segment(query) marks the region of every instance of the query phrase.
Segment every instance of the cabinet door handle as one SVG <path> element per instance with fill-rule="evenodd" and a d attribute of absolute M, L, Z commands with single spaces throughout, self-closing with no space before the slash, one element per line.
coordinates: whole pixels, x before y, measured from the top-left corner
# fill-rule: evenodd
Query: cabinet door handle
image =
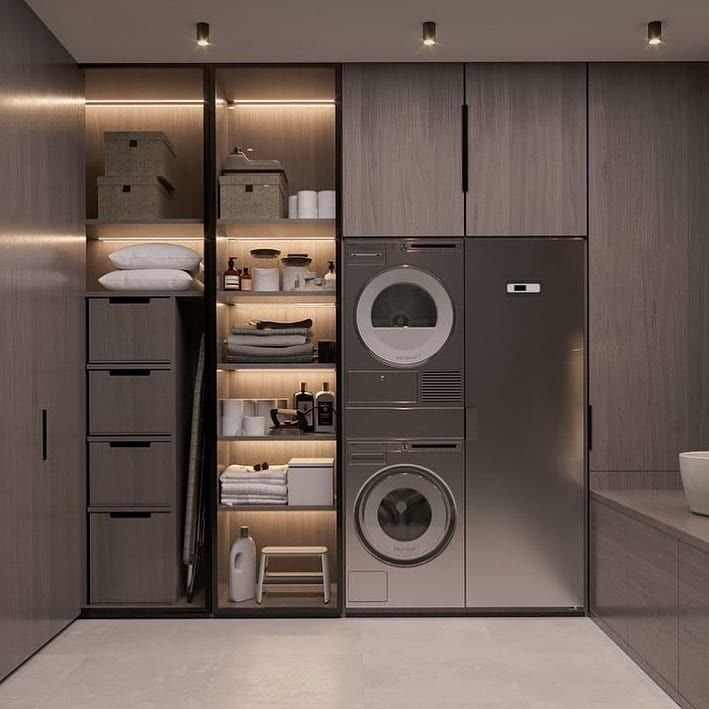
<path fill-rule="evenodd" d="M 152 514 L 151 512 L 127 512 L 110 512 L 109 517 L 113 519 L 147 519 L 151 518 Z"/>
<path fill-rule="evenodd" d="M 149 369 L 113 369 L 108 372 L 110 377 L 146 377 L 150 376 L 151 372 Z"/>
<path fill-rule="evenodd" d="M 110 448 L 150 448 L 152 444 L 148 441 L 112 441 L 108 443 Z"/>
<path fill-rule="evenodd" d="M 461 107 L 462 119 L 462 189 L 463 193 L 467 193 L 469 188 L 468 161 L 469 157 L 468 154 L 469 150 L 468 141 L 468 105 L 464 103 Z"/>
<path fill-rule="evenodd" d="M 138 297 L 134 296 L 132 297 L 108 297 L 109 304 L 114 305 L 150 304 L 150 297 Z"/>
<path fill-rule="evenodd" d="M 48 460 L 48 409 L 42 409 L 41 414 L 42 437 L 41 444 L 41 452 L 43 462 Z"/>

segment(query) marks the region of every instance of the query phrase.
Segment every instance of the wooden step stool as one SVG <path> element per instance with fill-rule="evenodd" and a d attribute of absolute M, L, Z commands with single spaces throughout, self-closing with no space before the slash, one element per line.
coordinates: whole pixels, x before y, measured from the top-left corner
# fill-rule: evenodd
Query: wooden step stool
<path fill-rule="evenodd" d="M 278 581 L 282 582 L 291 579 L 312 578 L 315 582 L 322 583 L 323 587 L 324 604 L 330 603 L 330 580 L 328 556 L 328 548 L 324 546 L 267 546 L 262 548 L 257 586 L 257 603 L 262 604 L 263 586 L 270 581 Z M 269 560 L 274 557 L 320 557 L 322 572 L 268 572 L 268 566 Z"/>

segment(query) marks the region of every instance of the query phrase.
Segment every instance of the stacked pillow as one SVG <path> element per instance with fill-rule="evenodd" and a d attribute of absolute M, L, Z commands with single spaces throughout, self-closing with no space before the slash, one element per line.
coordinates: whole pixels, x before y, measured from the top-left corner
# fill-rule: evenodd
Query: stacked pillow
<path fill-rule="evenodd" d="M 147 243 L 128 246 L 111 253 L 108 258 L 119 270 L 109 272 L 98 279 L 99 284 L 109 290 L 138 290 L 179 291 L 191 289 L 194 282 L 190 273 L 198 269 L 201 259 L 199 254 L 190 248 L 181 245 L 166 243 Z"/>

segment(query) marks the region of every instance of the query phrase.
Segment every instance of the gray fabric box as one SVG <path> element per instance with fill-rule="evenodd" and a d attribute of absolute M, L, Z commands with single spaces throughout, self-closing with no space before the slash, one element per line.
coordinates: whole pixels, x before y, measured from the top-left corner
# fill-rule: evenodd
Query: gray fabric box
<path fill-rule="evenodd" d="M 174 190 L 165 179 L 154 176 L 128 176 L 101 176 L 97 177 L 98 193 L 98 219 L 103 220 L 151 220 L 169 218 L 171 200 Z"/>
<path fill-rule="evenodd" d="M 128 175 L 145 176 L 151 175 L 165 177 L 169 183 L 174 184 L 176 154 L 174 148 L 164 133 L 159 131 L 144 131 L 138 132 L 120 131 L 104 132 L 105 150 L 105 176 L 124 176 Z"/>
<path fill-rule="evenodd" d="M 277 219 L 286 217 L 287 193 L 287 180 L 281 171 L 271 173 L 244 173 L 223 175 L 219 177 L 220 209 L 220 218 L 236 218 Z"/>

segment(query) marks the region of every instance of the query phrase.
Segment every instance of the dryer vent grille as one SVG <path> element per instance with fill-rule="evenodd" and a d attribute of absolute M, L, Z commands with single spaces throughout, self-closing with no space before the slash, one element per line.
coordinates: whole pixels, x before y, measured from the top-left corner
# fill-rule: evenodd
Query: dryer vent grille
<path fill-rule="evenodd" d="M 435 406 L 448 406 L 462 405 L 463 399 L 463 373 L 459 371 L 426 371 L 421 373 L 419 377 L 420 399 L 422 405 Z"/>

